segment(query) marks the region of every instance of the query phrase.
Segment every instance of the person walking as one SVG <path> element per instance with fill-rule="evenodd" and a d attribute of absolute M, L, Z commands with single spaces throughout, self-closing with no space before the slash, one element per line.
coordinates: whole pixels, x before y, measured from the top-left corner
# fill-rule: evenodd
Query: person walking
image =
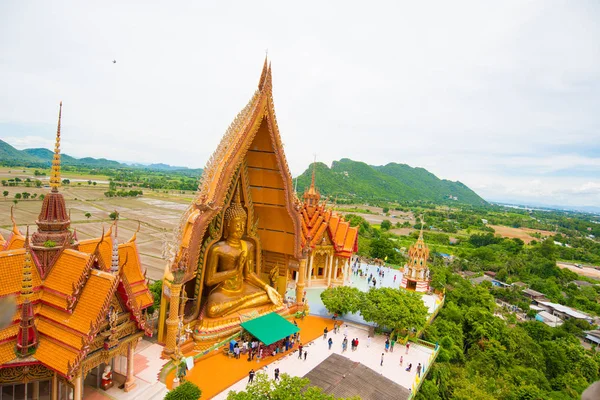
<path fill-rule="evenodd" d="M 390 351 L 393 352 L 394 350 L 394 346 L 396 342 L 393 338 L 390 343 Z"/>
<path fill-rule="evenodd" d="M 398 365 L 402 366 L 403 364 L 403 356 L 401 356 L 400 359 L 400 364 Z"/>
<path fill-rule="evenodd" d="M 279 376 L 280 372 L 279 368 L 276 368 L 274 371 L 274 379 L 275 381 L 279 381 Z"/>
<path fill-rule="evenodd" d="M 380 366 L 383 366 L 384 357 L 384 353 L 381 354 Z"/>
<path fill-rule="evenodd" d="M 357 337 L 355 340 L 355 350 L 357 350 L 359 344 L 359 340 Z"/>
<path fill-rule="evenodd" d="M 303 350 L 303 346 L 301 342 L 299 345 L 299 352 L 298 359 L 301 359 L 302 358 Z"/>
<path fill-rule="evenodd" d="M 389 339 L 386 339 L 385 344 L 385 351 L 387 352 L 389 351 L 390 343 Z"/>
<path fill-rule="evenodd" d="M 409 350 L 410 344 L 411 343 L 407 342 L 406 347 L 406 354 L 408 354 Z"/>
<path fill-rule="evenodd" d="M 421 370 L 422 368 L 420 363 L 419 363 L 416 370 L 417 372 L 417 374 L 420 378 L 421 374 Z"/>
<path fill-rule="evenodd" d="M 304 350 L 304 361 L 306 361 L 307 355 L 307 350 Z"/>
<path fill-rule="evenodd" d="M 331 350 L 333 342 L 332 338 L 329 338 L 328 340 L 328 344 L 329 350 Z"/>
<path fill-rule="evenodd" d="M 239 345 L 238 347 L 236 343 L 236 347 L 235 345 L 234 350 L 235 358 L 238 359 L 240 358 L 240 350 Z"/>
<path fill-rule="evenodd" d="M 395 274 L 394 276 L 393 281 L 395 284 L 397 276 Z"/>
<path fill-rule="evenodd" d="M 369 349 L 371 342 L 371 336 L 369 335 L 367 339 L 367 346 Z"/>
<path fill-rule="evenodd" d="M 253 382 L 253 381 L 255 374 L 254 370 L 252 368 L 249 372 L 249 377 L 248 384 Z"/>
<path fill-rule="evenodd" d="M 325 340 L 327 339 L 327 335 L 328 331 L 327 327 L 324 328 L 323 339 Z"/>
<path fill-rule="evenodd" d="M 347 348 L 347 344 L 348 342 L 347 338 L 344 338 L 343 342 L 342 343 L 342 352 L 345 352 Z"/>
<path fill-rule="evenodd" d="M 412 368 L 412 363 L 409 363 L 408 367 L 405 369 L 406 371 L 410 372 Z"/>

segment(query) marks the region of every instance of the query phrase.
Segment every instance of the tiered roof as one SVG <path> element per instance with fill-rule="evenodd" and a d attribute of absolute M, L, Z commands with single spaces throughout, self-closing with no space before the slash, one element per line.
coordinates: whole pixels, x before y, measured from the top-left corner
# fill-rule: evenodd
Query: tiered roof
<path fill-rule="evenodd" d="M 103 325 L 107 322 L 107 312 L 116 297 L 136 323 L 139 331 L 151 332 L 140 312 L 154 303 L 143 276 L 134 237 L 126 243 L 117 244 L 117 238 L 110 229 L 99 238 L 78 243 L 75 237 L 68 228 L 70 222 L 67 215 L 64 199 L 58 191 L 60 183 L 60 117 L 51 176 L 51 192 L 45 197 L 40 216 L 36 222 L 38 230 L 31 238 L 22 236 L 13 218 L 13 232 L 7 240 L 0 238 L 0 277 L 0 298 L 11 296 L 16 298 L 17 307 L 12 324 L 0 331 L 0 368 L 9 367 L 15 363 L 41 363 L 62 375 L 71 378 L 90 351 L 90 346 Z M 24 331 L 33 325 L 37 332 L 35 353 L 31 349 L 27 358 L 18 358 L 16 349 L 22 347 Z M 118 268 L 111 273 L 111 249 L 115 243 L 118 247 Z M 31 328 L 25 342 L 31 346 Z M 26 324 L 23 319 L 30 316 L 33 324 Z"/>
<path fill-rule="evenodd" d="M 312 248 L 320 244 L 325 240 L 327 244 L 331 243 L 334 248 L 336 256 L 348 258 L 358 250 L 358 227 L 351 227 L 349 222 L 345 221 L 344 217 L 340 215 L 328 208 L 325 201 L 321 202 L 321 196 L 315 185 L 315 168 L 314 165 L 310 187 L 305 192 L 303 196 L 304 202 L 301 210 L 302 218 L 302 244 L 303 248 L 307 244 Z"/>
<path fill-rule="evenodd" d="M 424 241 L 423 234 L 423 228 L 421 227 L 420 233 L 417 242 L 410 247 L 408 251 L 408 255 L 409 259 L 407 265 L 412 268 L 419 269 L 427 268 L 427 260 L 429 256 L 429 249 Z"/>

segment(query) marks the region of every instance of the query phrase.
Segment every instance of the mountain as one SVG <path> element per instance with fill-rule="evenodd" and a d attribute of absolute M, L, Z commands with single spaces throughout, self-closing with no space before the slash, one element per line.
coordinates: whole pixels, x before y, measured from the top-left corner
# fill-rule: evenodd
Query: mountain
<path fill-rule="evenodd" d="M 316 163 L 316 185 L 322 194 L 334 196 L 338 195 L 363 200 L 399 201 L 426 200 L 436 202 L 455 202 L 477 205 L 487 204 L 483 199 L 461 182 L 454 182 L 440 179 L 425 169 L 411 167 L 405 164 L 390 163 L 383 166 L 372 166 L 365 163 L 344 158 L 333 162 L 331 168 L 322 163 Z M 297 189 L 300 194 L 310 185 L 312 170 L 312 165 L 297 178 Z"/>
<path fill-rule="evenodd" d="M 186 167 L 172 166 L 165 164 L 155 164 L 145 165 L 139 164 L 131 165 L 103 158 L 97 158 L 86 157 L 78 159 L 65 154 L 61 154 L 61 164 L 66 165 L 93 168 L 110 168 L 117 169 L 121 168 L 136 169 L 144 169 L 158 171 L 180 172 L 186 175 L 194 176 L 198 176 L 202 173 L 202 169 L 190 169 Z M 0 140 L 0 164 L 12 166 L 20 166 L 45 168 L 50 166 L 54 155 L 53 151 L 43 148 L 38 148 L 19 150 L 16 149 L 4 141 Z"/>

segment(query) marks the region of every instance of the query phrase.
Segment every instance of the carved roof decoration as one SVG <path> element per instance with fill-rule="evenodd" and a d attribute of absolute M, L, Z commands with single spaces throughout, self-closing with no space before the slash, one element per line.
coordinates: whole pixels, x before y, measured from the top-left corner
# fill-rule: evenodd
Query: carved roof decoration
<path fill-rule="evenodd" d="M 245 161 L 251 145 L 256 146 L 254 142 L 258 131 L 266 126 L 268 130 L 268 140 L 276 160 L 274 165 L 269 165 L 269 170 L 277 173 L 283 181 L 282 199 L 287 215 L 292 221 L 294 234 L 293 255 L 301 258 L 300 232 L 302 228 L 298 211 L 299 202 L 294 192 L 291 176 L 283 148 L 275 114 L 272 90 L 272 72 L 270 63 L 265 59 L 257 90 L 248 103 L 235 118 L 226 131 L 215 151 L 209 159 L 203 171 L 196 198 L 184 214 L 175 234 L 178 250 L 169 264 L 178 268 L 184 254 L 188 254 L 186 265 L 188 276 L 192 276 L 198 264 L 200 254 L 201 240 L 204 236 L 210 223 L 226 205 L 228 191 L 240 167 Z M 173 276 L 168 268 L 165 272 L 166 277 Z"/>
<path fill-rule="evenodd" d="M 429 247 L 425 244 L 423 236 L 423 220 L 422 224 L 417 242 L 416 242 L 409 248 L 408 253 L 408 258 L 407 267 L 415 269 L 427 269 L 427 262 L 429 255 Z"/>
<path fill-rule="evenodd" d="M 78 242 L 68 229 L 69 222 L 63 197 L 58 191 L 60 180 L 60 117 L 52 172 L 54 185 L 46 197 L 52 200 L 44 203 L 38 221 L 38 232 L 24 238 L 13 219 L 13 232 L 0 251 L 0 297 L 15 295 L 17 306 L 12 325 L 0 330 L 0 369 L 11 366 L 17 356 L 15 348 L 20 356 L 27 355 L 34 362 L 40 363 L 67 378 L 72 377 L 89 354 L 100 350 L 90 347 L 103 326 L 110 305 L 117 296 L 125 306 L 121 317 L 128 319 L 135 329 L 127 334 L 152 334 L 143 312 L 153 301 L 142 272 L 135 239 L 121 245 L 111 238 L 111 228 L 99 238 Z M 115 244 L 119 259 L 122 263 L 115 274 L 109 273 Z"/>

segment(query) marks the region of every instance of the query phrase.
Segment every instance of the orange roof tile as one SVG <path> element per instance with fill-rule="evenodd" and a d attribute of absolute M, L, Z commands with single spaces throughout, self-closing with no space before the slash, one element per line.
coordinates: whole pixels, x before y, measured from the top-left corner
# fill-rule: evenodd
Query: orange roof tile
<path fill-rule="evenodd" d="M 52 293 L 48 291 L 44 291 L 41 297 L 42 301 L 48 303 L 66 310 L 67 307 L 67 303 L 66 298 L 61 297 Z"/>
<path fill-rule="evenodd" d="M 17 335 L 19 327 L 19 325 L 17 324 L 13 324 L 1 330 L 0 331 L 0 341 L 2 341 Z"/>
<path fill-rule="evenodd" d="M 41 315 L 67 326 L 79 332 L 87 334 L 89 330 L 91 321 L 95 321 L 101 310 L 102 304 L 107 297 L 113 281 L 116 278 L 111 274 L 96 270 L 92 270 L 89 278 L 71 315 L 66 312 L 58 310 L 44 304 L 40 311 Z"/>
<path fill-rule="evenodd" d="M 16 358 L 15 353 L 15 342 L 13 341 L 9 341 L 9 342 L 1 344 L 0 345 L 0 365 L 1 365 Z"/>
<path fill-rule="evenodd" d="M 64 375 L 68 374 L 67 366 L 68 362 L 73 362 L 78 354 L 42 336 L 39 341 L 40 343 L 38 348 L 35 354 L 35 358 L 49 367 L 58 371 Z"/>
<path fill-rule="evenodd" d="M 5 250 L 11 250 L 20 249 L 24 247 L 25 239 L 22 235 L 12 234 L 11 236 L 5 244 Z"/>
<path fill-rule="evenodd" d="M 0 251 L 0 278 L 0 296 L 16 293 L 20 293 L 22 284 L 22 279 L 25 249 L 21 248 L 22 249 Z M 33 288 L 35 289 L 41 285 L 41 280 L 37 268 L 32 268 Z"/>
<path fill-rule="evenodd" d="M 82 335 L 78 335 L 44 319 L 39 319 L 37 324 L 37 328 L 40 333 L 57 340 L 70 346 L 75 348 L 80 349 L 82 344 Z"/>
<path fill-rule="evenodd" d="M 70 249 L 65 249 L 56 262 L 55 267 L 50 272 L 44 283 L 45 287 L 59 292 L 65 294 L 71 295 L 73 291 L 72 285 L 78 281 L 82 275 L 91 255 Z"/>
<path fill-rule="evenodd" d="M 85 253 L 92 254 L 96 249 L 96 248 L 100 242 L 98 250 L 102 261 L 107 269 L 110 267 L 112 251 L 112 238 L 110 235 L 110 230 L 104 234 L 104 240 L 100 243 L 102 238 L 89 239 L 83 240 L 79 242 L 79 251 Z"/>

